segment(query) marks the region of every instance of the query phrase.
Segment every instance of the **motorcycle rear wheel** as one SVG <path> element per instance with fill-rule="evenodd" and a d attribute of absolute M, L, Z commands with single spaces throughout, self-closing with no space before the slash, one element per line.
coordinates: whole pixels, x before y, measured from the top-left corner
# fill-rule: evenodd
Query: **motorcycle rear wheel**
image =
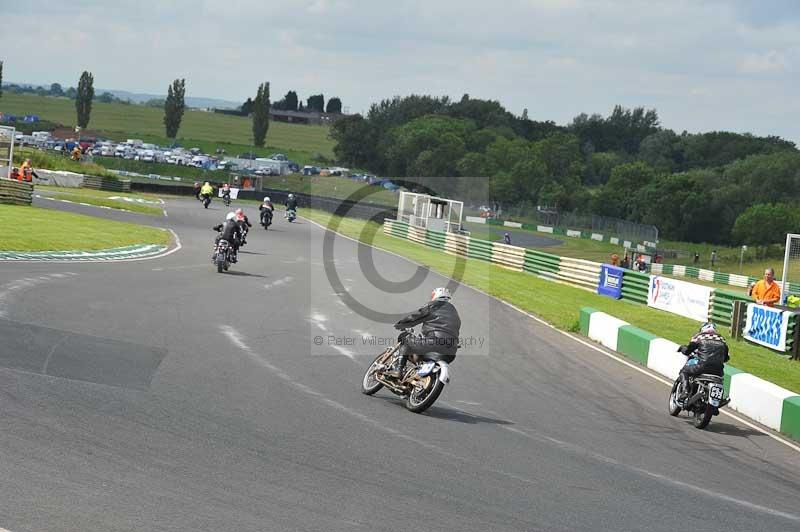
<path fill-rule="evenodd" d="M 703 405 L 694 411 L 694 417 L 693 422 L 694 426 L 698 429 L 704 429 L 709 423 L 712 417 L 713 417 L 714 409 L 711 405 L 707 404 Z"/>
<path fill-rule="evenodd" d="M 437 374 L 432 374 L 427 377 L 427 383 L 422 387 L 418 387 L 411 391 L 406 400 L 405 404 L 407 409 L 413 412 L 418 413 L 423 412 L 433 405 L 440 395 L 444 388 L 444 384 L 439 379 Z"/>

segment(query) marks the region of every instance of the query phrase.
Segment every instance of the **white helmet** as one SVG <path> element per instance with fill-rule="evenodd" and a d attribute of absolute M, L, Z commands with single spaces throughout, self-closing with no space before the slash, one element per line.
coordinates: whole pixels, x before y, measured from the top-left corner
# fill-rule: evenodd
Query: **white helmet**
<path fill-rule="evenodd" d="M 290 193 L 288 196 L 289 200 L 290 199 L 294 198 L 294 194 Z"/>
<path fill-rule="evenodd" d="M 452 298 L 451 292 L 448 288 L 444 287 L 437 287 L 432 291 L 431 296 L 431 300 L 439 300 L 448 301 Z"/>
<path fill-rule="evenodd" d="M 264 197 L 263 201 L 266 202 L 270 202 L 270 197 L 266 196 L 267 197 Z"/>
<path fill-rule="evenodd" d="M 235 217 L 236 216 L 234 212 L 229 212 L 226 216 L 226 221 L 233 220 Z"/>

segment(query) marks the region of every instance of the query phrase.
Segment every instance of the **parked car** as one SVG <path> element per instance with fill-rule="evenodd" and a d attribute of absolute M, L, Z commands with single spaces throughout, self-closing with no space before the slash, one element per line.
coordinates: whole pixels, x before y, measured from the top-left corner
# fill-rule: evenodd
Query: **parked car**
<path fill-rule="evenodd" d="M 306 175 L 319 175 L 320 173 L 320 168 L 315 166 L 308 166 L 308 165 L 303 167 L 303 174 Z"/>
<path fill-rule="evenodd" d="M 272 173 L 272 169 L 270 168 L 260 168 L 256 170 L 255 169 L 254 174 L 260 176 L 269 176 L 273 175 Z"/>
<path fill-rule="evenodd" d="M 288 161 L 288 157 L 286 155 L 279 153 L 277 153 L 272 155 L 268 158 L 275 160 L 282 161 Z"/>

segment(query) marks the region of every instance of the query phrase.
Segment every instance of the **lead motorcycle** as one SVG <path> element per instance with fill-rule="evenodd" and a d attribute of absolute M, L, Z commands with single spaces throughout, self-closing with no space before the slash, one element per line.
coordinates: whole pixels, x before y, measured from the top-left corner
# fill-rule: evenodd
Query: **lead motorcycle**
<path fill-rule="evenodd" d="M 212 260 L 216 265 L 218 274 L 228 270 L 232 260 L 233 249 L 229 242 L 225 239 L 220 239 L 216 244 Z"/>
<path fill-rule="evenodd" d="M 724 398 L 723 377 L 712 374 L 702 374 L 689 377 L 689 384 L 690 392 L 686 401 L 682 402 L 678 400 L 678 396 L 681 380 L 679 375 L 672 387 L 669 397 L 669 414 L 676 417 L 682 410 L 686 410 L 693 419 L 694 426 L 699 429 L 705 428 L 710 422 L 712 417 L 719 414 L 719 409 L 729 403 L 730 398 Z M 688 364 L 697 363 L 697 358 L 690 357 Z"/>
<path fill-rule="evenodd" d="M 396 344 L 377 356 L 366 371 L 362 380 L 362 393 L 372 395 L 384 387 L 388 389 L 393 393 L 405 399 L 405 405 L 408 410 L 417 413 L 423 412 L 432 406 L 441 394 L 445 386 L 450 380 L 449 364 L 434 353 L 421 357 L 415 354 L 410 356 L 400 380 L 385 376 L 385 372 L 393 366 L 404 336 L 412 333 L 414 329 L 406 329 L 400 335 Z"/>

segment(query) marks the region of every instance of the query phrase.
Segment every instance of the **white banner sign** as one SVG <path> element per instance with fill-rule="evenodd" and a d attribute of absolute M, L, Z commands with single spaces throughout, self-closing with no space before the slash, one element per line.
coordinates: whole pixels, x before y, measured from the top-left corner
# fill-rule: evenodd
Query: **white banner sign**
<path fill-rule="evenodd" d="M 648 306 L 666 311 L 701 322 L 707 321 L 710 300 L 712 289 L 707 287 L 673 279 L 654 275 L 650 277 L 648 296 Z"/>
<path fill-rule="evenodd" d="M 239 190 L 240 189 L 232 187 L 228 190 L 230 190 L 230 198 L 233 199 L 237 199 Z M 218 197 L 222 198 L 223 196 L 223 189 L 221 188 L 219 189 L 218 190 Z"/>
<path fill-rule="evenodd" d="M 747 304 L 747 314 L 744 337 L 750 341 L 767 347 L 774 350 L 782 351 L 786 351 L 786 340 L 788 328 L 788 322 L 790 313 L 769 307 L 752 303 Z"/>

